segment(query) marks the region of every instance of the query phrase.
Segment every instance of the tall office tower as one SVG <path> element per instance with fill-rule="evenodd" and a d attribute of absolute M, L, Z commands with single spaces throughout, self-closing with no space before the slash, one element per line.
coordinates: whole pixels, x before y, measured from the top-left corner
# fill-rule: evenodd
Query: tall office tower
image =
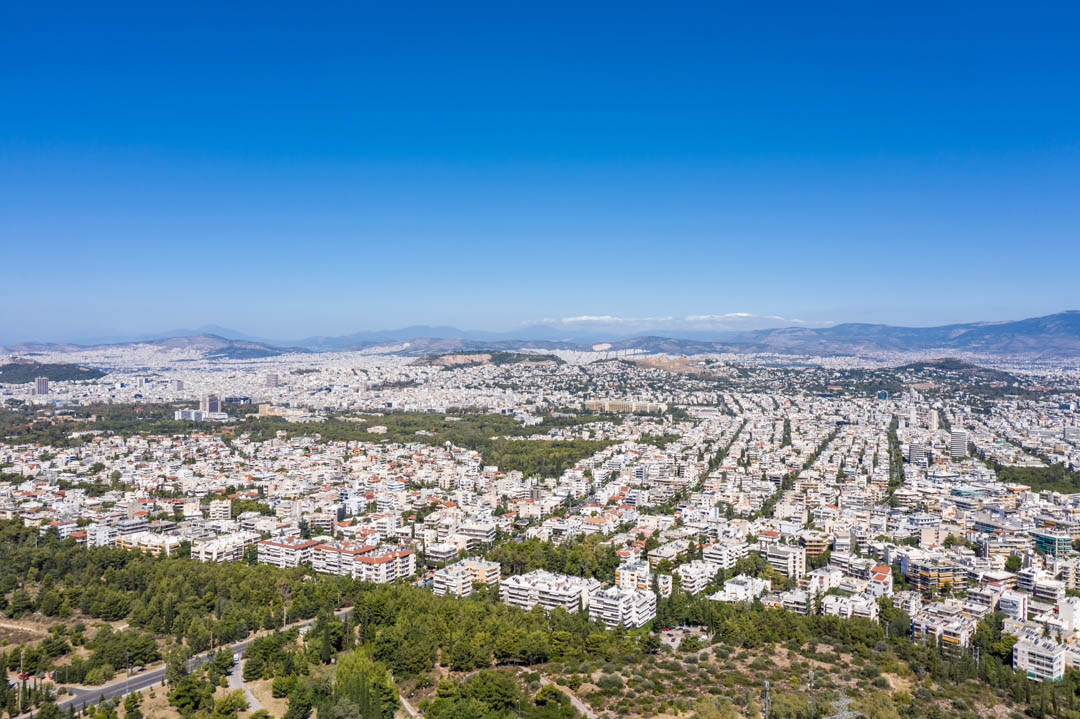
<path fill-rule="evenodd" d="M 912 442 L 909 446 L 909 461 L 913 464 L 928 464 L 929 462 L 928 454 L 926 445 L 924 443 L 916 442 Z"/>
<path fill-rule="evenodd" d="M 49 393 L 49 381 L 47 377 L 37 377 L 35 380 L 35 395 L 45 395 Z"/>
<path fill-rule="evenodd" d="M 939 428 L 939 415 L 937 409 L 931 409 L 929 416 L 929 428 L 931 432 L 936 432 Z"/>
<path fill-rule="evenodd" d="M 968 436 L 966 432 L 962 430 L 955 430 L 951 432 L 949 446 L 951 458 L 957 458 L 966 457 L 968 448 Z"/>
<path fill-rule="evenodd" d="M 913 404 L 910 408 L 909 413 L 909 426 L 914 427 L 918 427 L 918 413 L 917 406 Z"/>
<path fill-rule="evenodd" d="M 209 412 L 216 413 L 221 412 L 221 403 L 218 395 L 211 393 L 203 396 L 200 402 L 200 410 L 204 412 Z"/>
<path fill-rule="evenodd" d="M 275 373 L 271 373 L 266 375 L 265 382 L 266 387 L 279 387 L 279 376 Z"/>
<path fill-rule="evenodd" d="M 170 390 L 179 392 L 184 390 L 184 382 L 178 379 L 174 379 L 169 381 Z"/>

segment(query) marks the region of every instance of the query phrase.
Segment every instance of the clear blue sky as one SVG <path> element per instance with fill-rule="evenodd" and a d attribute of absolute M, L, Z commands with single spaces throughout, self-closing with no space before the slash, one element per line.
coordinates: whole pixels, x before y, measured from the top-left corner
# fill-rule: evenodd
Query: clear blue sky
<path fill-rule="evenodd" d="M 1080 19 L 1073 3 L 1042 10 L 1007 4 L 800 4 L 684 4 L 437 4 L 394 13 L 387 3 L 354 3 L 352 9 L 314 9 L 308 4 L 89 4 L 70 13 L 43 3 L 7 3 L 0 11 L 0 338 L 31 339 L 219 324 L 274 338 L 426 323 L 506 330 L 537 319 L 595 315 L 665 317 L 740 312 L 814 321 L 874 321 L 907 324 L 1017 318 L 1080 307 Z"/>

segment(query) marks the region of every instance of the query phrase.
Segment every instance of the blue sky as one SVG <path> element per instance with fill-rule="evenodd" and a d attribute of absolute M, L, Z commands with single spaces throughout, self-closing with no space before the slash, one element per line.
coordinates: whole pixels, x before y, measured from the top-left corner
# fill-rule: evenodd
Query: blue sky
<path fill-rule="evenodd" d="M 1039 315 L 1080 306 L 1080 92 L 1080 16 L 1065 3 L 1041 10 L 983 3 L 886 9 L 860 4 L 605 5 L 434 4 L 392 14 L 382 3 L 338 7 L 94 5 L 68 13 L 54 6 L 9 3 L 0 10 L 0 240 L 2 244 L 0 339 L 50 339 L 220 324 L 262 336 L 294 337 L 423 324 L 506 330 L 543 319 L 726 316 L 724 326 L 868 321 L 924 325 Z"/>

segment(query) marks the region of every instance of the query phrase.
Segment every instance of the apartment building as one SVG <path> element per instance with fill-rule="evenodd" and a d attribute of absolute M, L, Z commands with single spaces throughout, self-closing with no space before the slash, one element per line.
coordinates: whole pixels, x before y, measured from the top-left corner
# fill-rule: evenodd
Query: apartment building
<path fill-rule="evenodd" d="M 458 563 L 437 570 L 433 573 L 432 584 L 432 590 L 437 595 L 450 595 L 460 597 L 465 597 L 471 595 L 473 588 L 472 574 Z"/>
<path fill-rule="evenodd" d="M 630 589 L 614 586 L 606 589 L 595 589 L 590 596 L 588 609 L 590 618 L 611 627 L 622 626 L 629 628 L 641 627 L 656 617 L 656 596 L 651 590 L 634 588 Z"/>
<path fill-rule="evenodd" d="M 502 601 L 511 606 L 517 606 L 527 610 L 538 604 L 548 610 L 561 607 L 570 613 L 589 606 L 590 594 L 602 586 L 598 580 L 558 574 L 541 570 L 536 570 L 525 574 L 510 577 L 502 581 L 500 592 Z"/>
<path fill-rule="evenodd" d="M 212 500 L 209 505 L 209 519 L 217 521 L 224 520 L 228 520 L 232 518 L 232 513 L 231 500 L 228 499 Z"/>
<path fill-rule="evenodd" d="M 260 541 L 258 545 L 258 561 L 262 564 L 268 564 L 282 568 L 290 568 L 312 561 L 314 548 L 320 544 L 319 540 L 305 539 L 298 537 L 281 537 L 276 539 Z"/>
<path fill-rule="evenodd" d="M 806 550 L 806 555 L 815 556 L 823 553 L 829 549 L 831 545 L 831 537 L 822 532 L 811 530 L 803 530 L 798 533 L 798 539 L 801 546 Z"/>
<path fill-rule="evenodd" d="M 153 533 L 148 531 L 134 533 L 117 536 L 114 542 L 116 546 L 124 549 L 135 550 L 156 556 L 163 554 L 169 556 L 173 554 L 181 543 L 181 539 L 178 537 Z"/>
<path fill-rule="evenodd" d="M 921 591 L 938 590 L 962 583 L 965 573 L 951 561 L 930 557 L 925 558 L 910 559 L 907 564 L 907 580 L 912 587 Z"/>
<path fill-rule="evenodd" d="M 413 550 L 395 546 L 385 546 L 355 557 L 354 564 L 354 576 L 358 579 L 379 584 L 387 583 L 414 575 L 416 571 L 416 555 Z"/>
<path fill-rule="evenodd" d="M 1015 590 L 1007 589 L 1001 595 L 998 601 L 998 610 L 1004 613 L 1015 620 L 1024 621 L 1027 619 L 1029 600 L 1029 595 Z"/>
<path fill-rule="evenodd" d="M 1033 583 L 1032 592 L 1032 598 L 1053 604 L 1057 603 L 1064 599 L 1066 595 L 1066 590 L 1065 583 L 1061 581 L 1053 579 L 1038 579 Z"/>
<path fill-rule="evenodd" d="M 468 521 L 462 523 L 456 527 L 456 533 L 465 537 L 470 540 L 470 547 L 474 544 L 490 544 L 495 541 L 497 534 L 497 527 L 495 521 Z"/>
<path fill-rule="evenodd" d="M 242 531 L 209 539 L 196 541 L 192 543 L 191 554 L 192 558 L 206 562 L 240 561 L 243 557 L 246 547 L 256 544 L 261 536 L 256 533 Z"/>
<path fill-rule="evenodd" d="M 471 595 L 474 584 L 490 585 L 499 583 L 501 578 L 501 568 L 499 563 L 475 558 L 469 558 L 435 571 L 433 575 L 433 592 L 438 595 L 450 594 L 461 597 Z"/>
<path fill-rule="evenodd" d="M 1026 673 L 1028 678 L 1040 681 L 1052 681 L 1059 680 L 1063 677 L 1067 661 L 1068 650 L 1066 646 L 1048 638 L 1027 634 L 1019 639 L 1013 647 L 1013 669 Z"/>
<path fill-rule="evenodd" d="M 624 562 L 615 569 L 615 585 L 621 588 L 628 589 L 640 588 L 645 589 L 651 588 L 652 576 L 648 562 L 641 560 Z"/>
<path fill-rule="evenodd" d="M 733 603 L 747 603 L 771 591 L 771 582 L 767 579 L 760 579 L 746 575 L 740 575 L 725 581 L 723 589 L 709 596 L 709 600 Z"/>
<path fill-rule="evenodd" d="M 689 594 L 695 595 L 703 591 L 716 575 L 719 570 L 718 566 L 710 562 L 702 560 L 693 560 L 677 567 L 674 572 L 679 576 L 682 589 Z"/>
<path fill-rule="evenodd" d="M 109 546 L 113 543 L 117 535 L 116 529 L 104 523 L 95 523 L 86 527 L 86 546 L 93 547 Z"/>
<path fill-rule="evenodd" d="M 937 602 L 926 606 L 912 617 L 911 631 L 914 638 L 924 640 L 933 637 L 943 645 L 967 647 L 974 635 L 977 622 L 974 618 L 964 615 L 962 607 L 958 604 Z"/>
<path fill-rule="evenodd" d="M 1043 553 L 1057 557 L 1062 556 L 1071 551 L 1073 538 L 1070 533 L 1048 530 L 1039 530 L 1031 532 L 1035 548 Z"/>
<path fill-rule="evenodd" d="M 868 594 L 861 594 L 848 597 L 833 595 L 825 596 L 822 601 L 822 614 L 846 618 L 861 617 L 876 622 L 878 618 L 878 605 L 875 597 Z"/>
<path fill-rule="evenodd" d="M 704 560 L 714 563 L 720 568 L 727 570 L 732 570 L 739 559 L 748 556 L 749 545 L 744 542 L 735 540 L 713 543 L 703 548 L 702 556 Z"/>
<path fill-rule="evenodd" d="M 501 565 L 497 562 L 476 558 L 468 558 L 458 563 L 461 566 L 468 572 L 472 578 L 473 583 L 486 585 L 497 584 L 501 581 Z"/>
<path fill-rule="evenodd" d="M 342 576 L 355 576 L 355 559 L 376 550 L 376 545 L 348 540 L 342 540 L 333 542 L 318 544 L 312 549 L 312 566 L 315 571 Z"/>
<path fill-rule="evenodd" d="M 766 559 L 773 568 L 788 577 L 798 580 L 806 573 L 806 548 L 776 544 L 770 544 L 766 551 Z"/>

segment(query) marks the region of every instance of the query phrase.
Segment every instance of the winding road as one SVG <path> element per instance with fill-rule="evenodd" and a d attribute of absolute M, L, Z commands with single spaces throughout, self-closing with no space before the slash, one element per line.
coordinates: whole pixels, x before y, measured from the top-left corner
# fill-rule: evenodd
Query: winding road
<path fill-rule="evenodd" d="M 103 699 L 113 699 L 154 686 L 163 685 L 166 667 L 162 664 L 101 686 L 93 687 L 74 685 L 63 685 L 70 694 L 57 701 L 58 706 L 62 709 L 72 706 L 77 709 L 97 703 Z M 242 641 L 219 647 L 213 651 L 194 656 L 188 662 L 189 671 L 209 661 L 217 651 L 228 650 L 235 654 L 243 654 L 248 645 L 259 636 L 253 636 Z M 241 688 L 245 690 L 253 711 L 262 707 L 243 683 L 242 676 L 243 660 L 235 664 L 228 677 L 230 688 Z M 314 625 L 316 620 L 310 619 L 290 624 L 288 628 L 301 628 Z M 351 611 L 351 607 L 335 611 L 336 616 L 342 616 Z M 26 712 L 19 717 L 29 717 L 31 712 Z"/>

